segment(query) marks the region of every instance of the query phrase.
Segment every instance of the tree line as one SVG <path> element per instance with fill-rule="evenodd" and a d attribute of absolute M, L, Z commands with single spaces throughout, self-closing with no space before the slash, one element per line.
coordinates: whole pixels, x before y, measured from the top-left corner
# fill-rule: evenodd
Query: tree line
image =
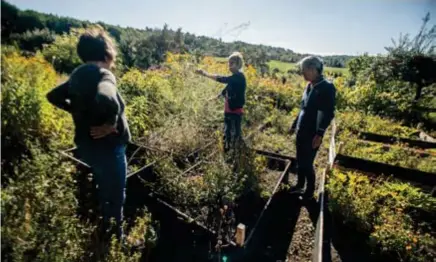
<path fill-rule="evenodd" d="M 110 33 L 113 38 L 118 42 L 119 49 L 125 67 L 136 67 L 146 69 L 153 65 L 157 65 L 162 62 L 167 51 L 175 53 L 189 53 L 198 56 L 209 55 L 219 57 L 226 57 L 235 50 L 242 52 L 246 59 L 246 63 L 258 68 L 267 66 L 268 60 L 277 60 L 285 62 L 296 62 L 309 54 L 299 54 L 285 48 L 251 44 L 239 41 L 228 43 L 219 39 L 182 32 L 181 28 L 174 30 L 165 24 L 162 29 L 151 28 L 147 27 L 141 29 L 111 25 L 103 22 L 96 22 Z M 2 26 L 2 44 L 16 44 L 23 51 L 34 52 L 41 49 L 43 45 L 53 43 L 58 35 L 70 33 L 73 28 L 83 28 L 95 24 L 90 22 L 67 17 L 62 17 L 55 15 L 42 13 L 30 10 L 21 10 L 9 3 L 2 0 L 1 20 Z M 326 66 L 335 67 L 345 67 L 347 62 L 353 56 L 339 55 L 337 56 L 323 56 Z"/>

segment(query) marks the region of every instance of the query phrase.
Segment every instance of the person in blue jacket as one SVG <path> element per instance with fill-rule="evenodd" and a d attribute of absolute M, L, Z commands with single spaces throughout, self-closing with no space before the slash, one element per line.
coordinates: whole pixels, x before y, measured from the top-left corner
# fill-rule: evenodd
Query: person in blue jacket
<path fill-rule="evenodd" d="M 299 62 L 300 69 L 303 75 L 305 80 L 309 82 L 304 90 L 301 102 L 300 111 L 290 128 L 290 134 L 296 133 L 296 150 L 298 182 L 290 191 L 292 193 L 302 194 L 309 199 L 313 197 L 315 189 L 315 172 L 313 164 L 318 150 L 322 142 L 323 137 L 327 128 L 334 117 L 336 89 L 333 84 L 325 79 L 323 75 L 323 63 L 321 59 L 315 56 L 308 56 Z M 304 192 L 304 186 L 307 180 L 306 190 Z"/>

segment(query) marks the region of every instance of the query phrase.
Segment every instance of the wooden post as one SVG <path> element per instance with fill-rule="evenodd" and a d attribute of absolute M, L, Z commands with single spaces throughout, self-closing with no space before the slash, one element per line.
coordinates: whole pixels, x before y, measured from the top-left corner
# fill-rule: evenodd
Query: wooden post
<path fill-rule="evenodd" d="M 240 223 L 241 224 L 238 224 L 236 232 L 236 241 L 237 245 L 241 246 L 241 248 L 244 244 L 245 240 L 245 232 L 246 228 L 244 224 Z"/>

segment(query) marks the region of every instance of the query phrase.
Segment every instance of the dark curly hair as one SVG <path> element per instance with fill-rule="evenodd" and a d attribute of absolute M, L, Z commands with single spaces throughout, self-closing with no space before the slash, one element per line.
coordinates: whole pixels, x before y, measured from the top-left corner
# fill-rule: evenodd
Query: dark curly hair
<path fill-rule="evenodd" d="M 116 56 L 117 54 L 114 42 L 111 38 L 103 28 L 98 26 L 87 29 L 80 37 L 77 46 L 77 51 L 78 55 L 83 62 L 105 62 L 110 61 L 115 62 Z"/>

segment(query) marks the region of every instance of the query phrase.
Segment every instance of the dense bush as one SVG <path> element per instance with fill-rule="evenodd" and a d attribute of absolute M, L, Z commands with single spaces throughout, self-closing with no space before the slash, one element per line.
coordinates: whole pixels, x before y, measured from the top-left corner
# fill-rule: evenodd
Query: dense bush
<path fill-rule="evenodd" d="M 146 135 L 148 130 L 162 125 L 165 118 L 166 118 L 172 113 L 174 113 L 174 98 L 169 81 L 159 74 L 154 72 L 140 72 L 139 70 L 133 69 L 123 75 L 118 84 L 119 89 L 124 98 L 127 102 L 126 114 L 129 120 L 131 127 L 133 136 L 136 138 L 140 138 Z"/>
<path fill-rule="evenodd" d="M 8 181 L 8 186 L 2 189 L 1 197 L 2 201 L 2 253 L 8 261 L 78 261 L 85 257 L 85 249 L 90 237 L 91 228 L 80 223 L 76 215 L 77 201 L 74 194 L 74 176 L 75 168 L 70 164 L 59 162 L 59 156 L 44 153 L 38 150 L 32 150 L 32 159 L 25 159 L 20 161 L 12 173 L 2 173 L 2 179 Z"/>
<path fill-rule="evenodd" d="M 141 96 L 147 98 L 151 106 L 155 107 L 152 109 L 159 109 L 159 107 L 164 107 L 169 104 L 172 98 L 172 91 L 168 80 L 158 73 L 154 72 L 142 72 L 136 69 L 134 69 L 123 75 L 118 84 L 118 87 L 127 101 L 135 97 Z"/>
<path fill-rule="evenodd" d="M 27 58 L 20 56 L 16 51 L 8 54 L 2 55 L 2 76 L 1 80 L 2 86 L 2 98 L 1 102 L 2 110 L 2 149 L 7 150 L 12 160 L 14 156 L 25 152 L 14 152 L 14 148 L 24 150 L 34 143 L 38 142 L 47 146 L 47 142 L 64 147 L 70 145 L 72 140 L 72 122 L 70 117 L 65 113 L 53 107 L 46 99 L 47 92 L 57 84 L 57 75 L 51 66 L 40 56 Z M 7 156 L 2 154 L 2 158 Z"/>
<path fill-rule="evenodd" d="M 60 72 L 70 73 L 78 66 L 82 63 L 77 53 L 76 48 L 79 38 L 80 33 L 84 30 L 78 30 L 74 29 L 68 34 L 58 35 L 53 43 L 48 45 L 43 49 L 42 53 L 46 60 L 51 62 L 56 70 Z"/>

